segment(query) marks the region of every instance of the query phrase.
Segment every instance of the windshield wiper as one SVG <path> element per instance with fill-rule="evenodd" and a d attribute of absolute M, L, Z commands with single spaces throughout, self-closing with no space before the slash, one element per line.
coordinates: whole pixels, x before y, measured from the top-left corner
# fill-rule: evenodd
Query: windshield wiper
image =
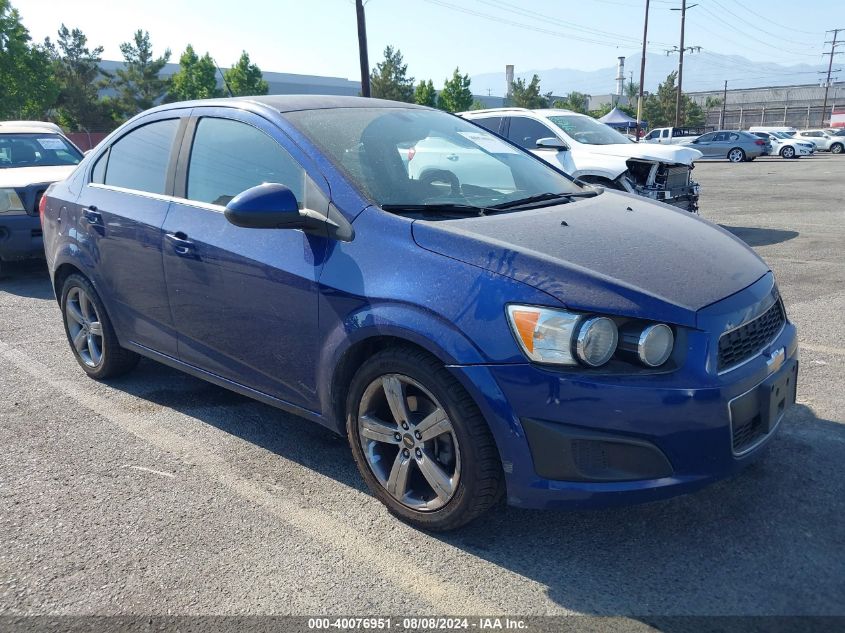
<path fill-rule="evenodd" d="M 491 208 L 465 204 L 449 203 L 430 203 L 428 204 L 389 204 L 381 205 L 382 209 L 389 212 L 412 212 L 425 213 L 448 212 L 468 215 L 483 216 L 485 212 L 491 210 Z"/>
<path fill-rule="evenodd" d="M 551 192 L 539 194 L 516 200 L 506 202 L 491 206 L 491 208 L 496 210 L 513 208 L 528 205 L 535 203 L 544 202 L 554 200 L 563 200 L 567 202 L 574 198 L 578 198 L 593 197 L 599 194 L 595 191 L 583 191 L 585 192 L 562 193 L 551 193 Z"/>

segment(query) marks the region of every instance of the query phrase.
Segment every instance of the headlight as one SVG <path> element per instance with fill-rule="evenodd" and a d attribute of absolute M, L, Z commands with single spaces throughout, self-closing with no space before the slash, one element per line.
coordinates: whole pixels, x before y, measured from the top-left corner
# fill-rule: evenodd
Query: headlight
<path fill-rule="evenodd" d="M 531 360 L 537 362 L 564 365 L 574 365 L 578 363 L 572 353 L 572 343 L 573 335 L 582 315 L 565 311 L 531 306 L 508 305 L 507 310 L 508 318 L 516 339 L 526 356 Z"/>
<path fill-rule="evenodd" d="M 655 324 L 647 326 L 643 329 L 638 339 L 637 352 L 639 358 L 642 363 L 649 367 L 658 367 L 667 361 L 672 352 L 674 343 L 674 336 L 671 328 L 664 324 Z"/>
<path fill-rule="evenodd" d="M 616 325 L 612 320 L 606 317 L 592 317 L 583 322 L 579 328 L 576 340 L 576 350 L 579 359 L 590 367 L 598 367 L 608 362 L 616 350 L 618 339 L 618 333 Z"/>
<path fill-rule="evenodd" d="M 22 202 L 20 198 L 14 189 L 0 188 L 0 214 L 25 214 L 26 212 Z"/>
<path fill-rule="evenodd" d="M 571 366 L 580 364 L 595 368 L 606 364 L 616 355 L 619 360 L 625 360 L 650 368 L 656 368 L 665 364 L 672 355 L 674 347 L 674 330 L 666 324 L 617 317 L 613 318 L 534 306 L 508 305 L 506 311 L 514 335 L 524 354 L 532 361 L 540 363 Z"/>

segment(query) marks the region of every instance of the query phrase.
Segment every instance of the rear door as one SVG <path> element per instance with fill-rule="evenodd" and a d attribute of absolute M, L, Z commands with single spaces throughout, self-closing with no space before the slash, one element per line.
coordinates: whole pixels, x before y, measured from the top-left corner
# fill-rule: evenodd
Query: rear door
<path fill-rule="evenodd" d="M 309 410 L 316 410 L 317 281 L 328 243 L 327 239 L 290 229 L 253 229 L 236 227 L 228 222 L 223 213 L 228 200 L 247 189 L 265 182 L 282 183 L 292 190 L 301 205 L 326 214 L 328 207 L 328 184 L 306 156 L 282 134 L 275 125 L 255 114 L 228 108 L 197 108 L 194 113 L 179 161 L 176 195 L 164 225 L 165 240 L 164 265 L 173 317 L 179 336 L 179 359 L 196 367 Z"/>
<path fill-rule="evenodd" d="M 178 110 L 147 116 L 109 145 L 96 160 L 69 219 L 75 227 L 79 246 L 91 263 L 94 278 L 118 332 L 123 338 L 167 355 L 176 355 L 176 338 L 169 308 L 162 261 L 162 227 L 170 204 L 169 198 L 173 185 L 173 172 L 184 123 Z"/>

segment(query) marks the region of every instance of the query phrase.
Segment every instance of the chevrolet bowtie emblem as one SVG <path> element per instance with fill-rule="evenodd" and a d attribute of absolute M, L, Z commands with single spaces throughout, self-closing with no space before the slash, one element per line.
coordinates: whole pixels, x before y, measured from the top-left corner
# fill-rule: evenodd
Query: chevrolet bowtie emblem
<path fill-rule="evenodd" d="M 767 366 L 769 367 L 770 373 L 773 373 L 779 369 L 782 365 L 785 359 L 785 348 L 782 347 L 774 351 L 767 355 Z"/>

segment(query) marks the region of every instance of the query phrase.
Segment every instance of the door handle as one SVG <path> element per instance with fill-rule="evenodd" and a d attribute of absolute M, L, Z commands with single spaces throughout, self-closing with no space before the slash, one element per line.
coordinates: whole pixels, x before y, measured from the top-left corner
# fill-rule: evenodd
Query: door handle
<path fill-rule="evenodd" d="M 169 233 L 165 234 L 166 239 L 173 244 L 174 250 L 178 255 L 193 255 L 195 247 L 195 243 L 188 239 L 186 234 L 182 232 L 177 232 L 175 233 Z"/>
<path fill-rule="evenodd" d="M 89 224 L 97 226 L 103 226 L 103 222 L 102 217 L 96 206 L 93 205 L 83 209 L 82 214 L 85 219 Z"/>
<path fill-rule="evenodd" d="M 453 153 L 448 155 L 447 154 L 446 158 L 451 161 L 457 161 L 459 157 L 457 154 Z"/>

